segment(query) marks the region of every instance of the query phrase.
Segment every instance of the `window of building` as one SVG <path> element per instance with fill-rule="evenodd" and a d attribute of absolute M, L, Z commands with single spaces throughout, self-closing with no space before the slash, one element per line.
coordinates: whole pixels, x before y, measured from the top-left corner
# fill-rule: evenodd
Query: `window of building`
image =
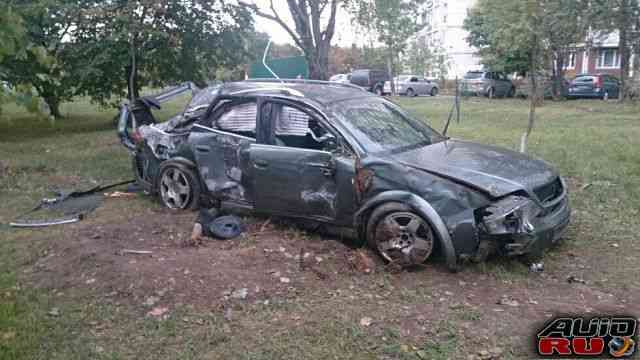
<path fill-rule="evenodd" d="M 576 54 L 575 52 L 571 52 L 567 57 L 564 62 L 564 68 L 567 69 L 574 69 L 576 65 Z"/>
<path fill-rule="evenodd" d="M 596 64 L 598 68 L 620 68 L 620 58 L 617 49 L 600 49 Z"/>

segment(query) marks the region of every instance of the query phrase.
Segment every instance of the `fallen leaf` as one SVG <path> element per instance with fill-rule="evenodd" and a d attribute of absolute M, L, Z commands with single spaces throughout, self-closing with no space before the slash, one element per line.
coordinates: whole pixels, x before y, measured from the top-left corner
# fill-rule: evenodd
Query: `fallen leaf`
<path fill-rule="evenodd" d="M 372 324 L 373 320 L 372 318 L 368 317 L 362 317 L 360 321 L 360 325 L 364 327 L 368 327 Z"/>
<path fill-rule="evenodd" d="M 156 307 L 147 313 L 147 315 L 155 317 L 160 317 L 162 316 L 170 310 L 166 307 Z"/>

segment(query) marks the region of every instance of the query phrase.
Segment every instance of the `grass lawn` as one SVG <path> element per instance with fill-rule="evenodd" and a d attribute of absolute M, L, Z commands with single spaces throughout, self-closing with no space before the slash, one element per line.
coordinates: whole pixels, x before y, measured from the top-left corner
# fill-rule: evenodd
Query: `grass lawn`
<path fill-rule="evenodd" d="M 547 102 L 538 111 L 538 120 L 529 145 L 530 152 L 555 165 L 571 184 L 572 222 L 563 245 L 545 254 L 543 274 L 529 274 L 525 265 L 513 260 L 494 259 L 484 264 L 468 265 L 458 274 L 448 274 L 442 265 L 428 265 L 423 271 L 395 274 L 381 268 L 369 275 L 345 270 L 343 255 L 352 251 L 337 241 L 278 224 L 270 234 L 262 218 L 246 238 L 188 250 L 172 245 L 173 238 L 189 234 L 193 215 L 165 213 L 156 202 L 144 196 L 123 200 L 110 200 L 87 219 L 77 224 L 39 230 L 14 230 L 5 224 L 57 188 L 81 187 L 131 178 L 129 156 L 117 140 L 112 119 L 115 114 L 80 101 L 61 107 L 67 118 L 51 123 L 11 107 L 4 109 L 0 125 L 0 344 L 0 359 L 288 359 L 313 358 L 414 359 L 483 357 L 478 351 L 496 352 L 495 358 L 529 358 L 534 328 L 556 312 L 613 312 L 640 315 L 639 242 L 640 222 L 640 107 L 600 101 Z M 463 100 L 461 123 L 452 123 L 448 135 L 515 149 L 526 124 L 528 103 L 518 100 L 492 100 L 471 98 Z M 297 252 L 303 241 L 325 260 L 317 265 L 330 276 L 326 281 L 299 272 L 284 257 L 272 270 L 260 268 L 263 257 Z M 417 97 L 396 100 L 437 129 L 442 129 L 452 101 Z M 150 259 L 115 257 L 113 244 L 156 246 L 158 255 Z M 155 296 L 171 310 L 164 321 L 147 316 L 148 306 L 142 303 Z M 291 282 L 263 285 L 275 272 L 290 273 Z M 250 295 L 246 300 L 231 297 L 222 290 L 248 287 Z M 182 258 L 187 251 L 193 263 L 176 266 L 157 262 Z M 495 305 L 503 295 L 517 300 L 518 306 Z M 124 232 L 118 224 L 140 224 L 140 231 Z M 174 284 L 166 292 L 163 287 L 163 270 Z M 584 280 L 587 284 L 567 284 L 569 274 Z M 164 118 L 180 107 L 178 103 L 167 107 Z M 103 251 L 82 252 L 95 246 Z M 157 225 L 149 214 L 159 214 Z"/>

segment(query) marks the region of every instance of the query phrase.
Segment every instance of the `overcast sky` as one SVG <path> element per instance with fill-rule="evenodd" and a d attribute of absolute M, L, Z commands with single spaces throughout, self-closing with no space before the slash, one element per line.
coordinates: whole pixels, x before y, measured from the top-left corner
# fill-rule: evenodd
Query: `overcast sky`
<path fill-rule="evenodd" d="M 351 24 L 349 15 L 343 9 L 339 8 L 336 19 L 336 27 L 334 36 L 332 41 L 332 45 L 337 45 L 347 47 L 354 43 L 361 44 L 364 40 L 362 36 L 356 36 L 355 31 Z M 256 16 L 256 30 L 268 33 L 273 41 L 281 44 L 285 43 L 294 44 L 293 40 L 283 28 L 275 22 Z M 286 0 L 273 0 L 276 9 L 280 17 L 284 19 L 293 29 L 293 25 Z M 254 0 L 249 2 L 255 3 L 262 9 L 268 12 L 269 6 L 269 0 Z M 324 13 L 329 13 L 328 8 Z"/>

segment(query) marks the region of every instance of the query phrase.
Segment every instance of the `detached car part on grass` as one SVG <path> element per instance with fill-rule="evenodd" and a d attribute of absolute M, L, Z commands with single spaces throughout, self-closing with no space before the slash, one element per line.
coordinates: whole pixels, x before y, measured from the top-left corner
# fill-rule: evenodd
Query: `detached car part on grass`
<path fill-rule="evenodd" d="M 509 255 L 537 254 L 560 238 L 569 222 L 570 214 L 566 183 L 548 163 L 510 150 L 445 137 L 411 116 L 390 101 L 345 84 L 296 80 L 274 81 L 240 81 L 194 91 L 195 95 L 183 113 L 162 124 L 154 124 L 152 110 L 161 100 L 143 98 L 133 106 L 123 105 L 118 132 L 124 144 L 131 152 L 135 177 L 150 193 L 159 194 L 164 205 L 174 209 L 196 208 L 203 204 L 296 218 L 321 224 L 328 230 L 360 239 L 379 252 L 386 260 L 403 265 L 421 264 L 435 253 L 443 254 L 448 267 L 454 271 L 460 259 L 482 260 L 492 252 Z"/>

